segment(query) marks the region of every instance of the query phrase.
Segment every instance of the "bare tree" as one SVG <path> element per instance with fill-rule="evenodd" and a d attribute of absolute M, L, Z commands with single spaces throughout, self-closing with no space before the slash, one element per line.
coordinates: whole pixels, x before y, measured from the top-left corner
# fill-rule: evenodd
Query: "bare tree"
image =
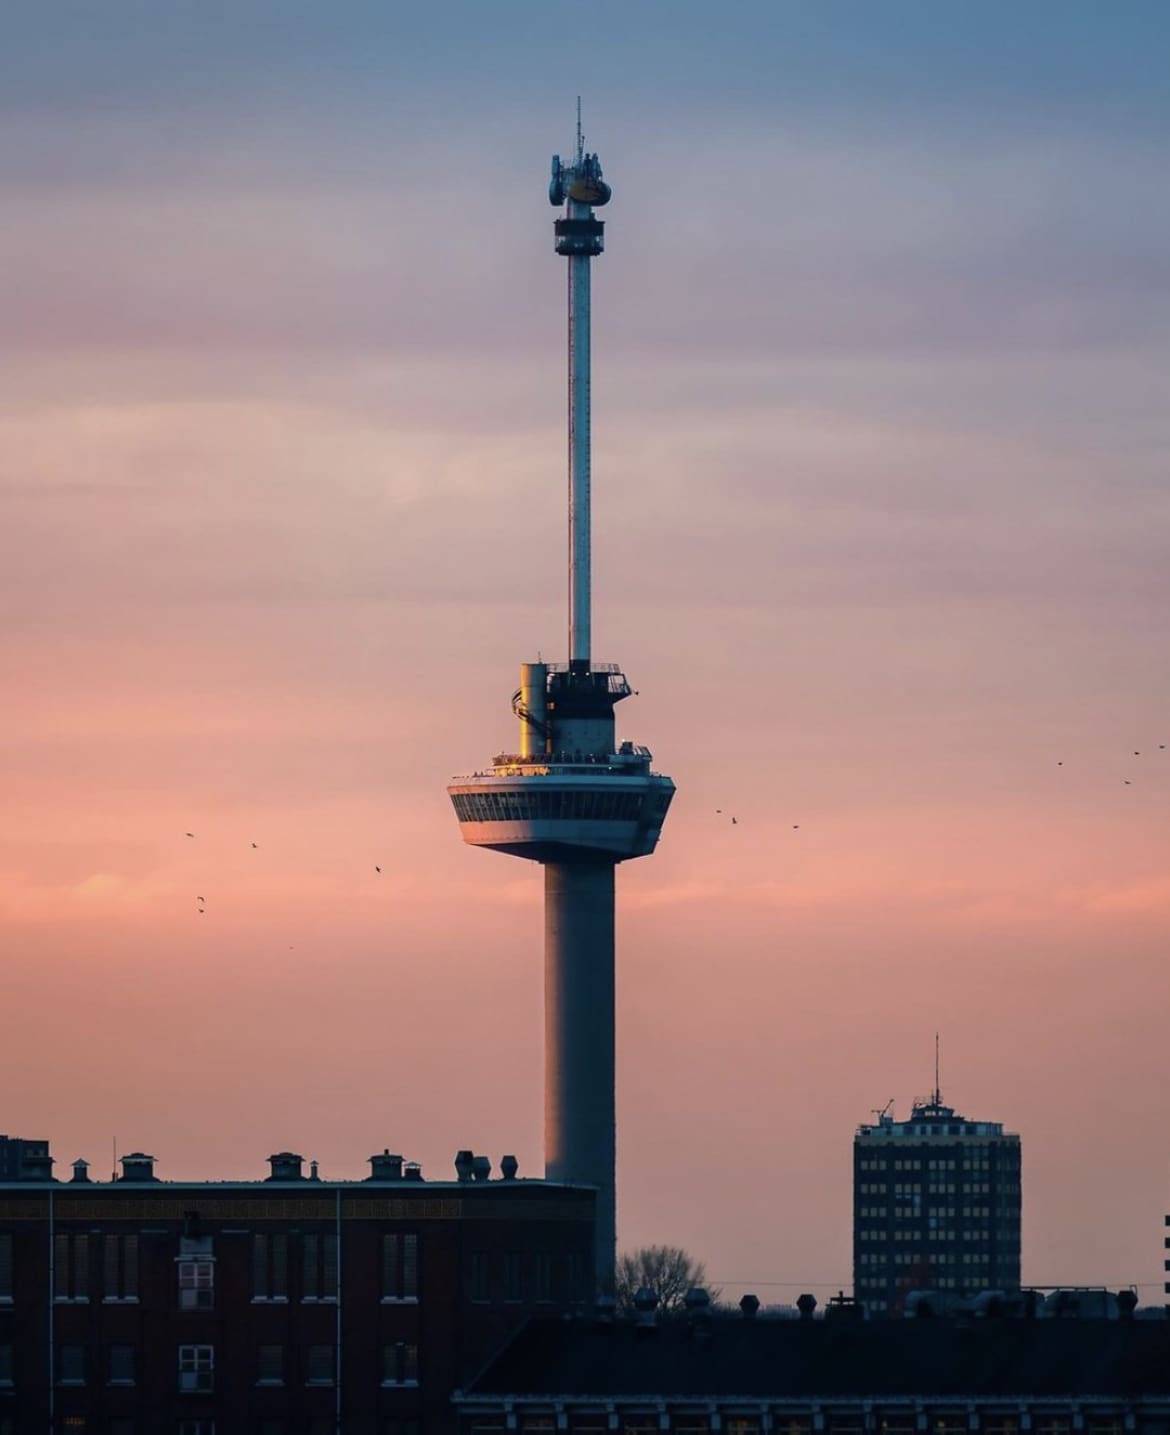
<path fill-rule="evenodd" d="M 668 1314 L 681 1311 L 687 1291 L 694 1287 L 706 1287 L 705 1264 L 696 1261 L 682 1248 L 655 1245 L 620 1254 L 617 1264 L 615 1293 L 618 1312 L 629 1313 L 634 1310 L 634 1298 L 640 1288 L 649 1288 L 658 1298 L 660 1311 Z M 721 1290 L 708 1290 L 710 1299 L 713 1304 L 721 1294 Z"/>

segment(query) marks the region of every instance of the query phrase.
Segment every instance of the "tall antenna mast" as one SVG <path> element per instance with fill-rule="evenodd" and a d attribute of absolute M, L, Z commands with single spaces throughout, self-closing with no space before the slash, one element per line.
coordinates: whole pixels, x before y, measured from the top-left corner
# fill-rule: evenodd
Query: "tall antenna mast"
<path fill-rule="evenodd" d="M 933 1100 L 933 1104 L 937 1107 L 941 1105 L 940 1075 L 939 1044 L 939 1034 L 936 1030 L 935 1037 L 935 1078 Z"/>

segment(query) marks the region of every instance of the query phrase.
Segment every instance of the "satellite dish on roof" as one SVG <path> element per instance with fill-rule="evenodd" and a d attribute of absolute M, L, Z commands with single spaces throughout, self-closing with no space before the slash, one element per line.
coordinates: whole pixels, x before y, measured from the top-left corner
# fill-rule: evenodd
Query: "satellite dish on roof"
<path fill-rule="evenodd" d="M 575 179 L 568 190 L 569 198 L 578 203 L 599 207 L 608 203 L 612 193 L 610 186 L 598 177 L 587 174 Z"/>

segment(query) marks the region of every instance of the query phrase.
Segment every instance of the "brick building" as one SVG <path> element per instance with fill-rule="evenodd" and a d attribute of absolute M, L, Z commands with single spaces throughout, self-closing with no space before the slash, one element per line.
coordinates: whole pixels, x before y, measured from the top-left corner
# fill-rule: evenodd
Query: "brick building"
<path fill-rule="evenodd" d="M 151 1156 L 126 1156 L 118 1181 L 93 1182 L 79 1161 L 69 1182 L 52 1182 L 42 1171 L 0 1185 L 0 1434 L 167 1435 L 429 1435 L 452 1428 L 451 1394 L 529 1315 L 570 1310 L 592 1296 L 593 1190 L 515 1178 L 515 1159 L 504 1157 L 501 1178 L 491 1179 L 488 1158 L 459 1153 L 455 1181 L 423 1181 L 420 1169 L 387 1152 L 371 1159 L 372 1174 L 366 1181 L 323 1181 L 292 1152 L 274 1156 L 265 1181 L 160 1182 Z"/>

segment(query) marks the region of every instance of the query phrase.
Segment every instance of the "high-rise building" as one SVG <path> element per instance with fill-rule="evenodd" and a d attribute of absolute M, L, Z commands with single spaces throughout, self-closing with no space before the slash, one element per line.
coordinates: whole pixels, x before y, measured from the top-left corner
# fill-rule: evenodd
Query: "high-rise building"
<path fill-rule="evenodd" d="M 603 251 L 603 223 L 593 212 L 611 198 L 597 155 L 585 152 L 579 120 L 575 155 L 567 164 L 554 156 L 548 197 L 564 213 L 554 222 L 555 250 L 568 261 L 568 609 L 568 662 L 525 662 L 512 705 L 519 722 L 518 751 L 497 755 L 490 770 L 456 778 L 448 788 L 465 842 L 543 864 L 545 884 L 545 1160 L 548 1180 L 598 1188 L 595 1276 L 601 1290 L 612 1288 L 615 1253 L 615 977 L 614 960 L 615 870 L 618 863 L 653 853 L 674 791 L 672 779 L 653 771 L 648 748 L 616 739 L 614 708 L 633 691 L 618 665 L 593 661 L 591 627 L 590 264 Z"/>
<path fill-rule="evenodd" d="M 853 1264 L 855 1295 L 870 1315 L 900 1314 L 907 1291 L 924 1289 L 967 1295 L 986 1290 L 1013 1291 L 1020 1285 L 1021 1152 L 1019 1135 L 1005 1131 L 1001 1122 L 971 1121 L 943 1103 L 937 1085 L 929 1101 L 914 1103 L 908 1119 L 897 1121 L 887 1106 L 873 1123 L 859 1126 L 854 1141 L 854 1188 Z"/>

